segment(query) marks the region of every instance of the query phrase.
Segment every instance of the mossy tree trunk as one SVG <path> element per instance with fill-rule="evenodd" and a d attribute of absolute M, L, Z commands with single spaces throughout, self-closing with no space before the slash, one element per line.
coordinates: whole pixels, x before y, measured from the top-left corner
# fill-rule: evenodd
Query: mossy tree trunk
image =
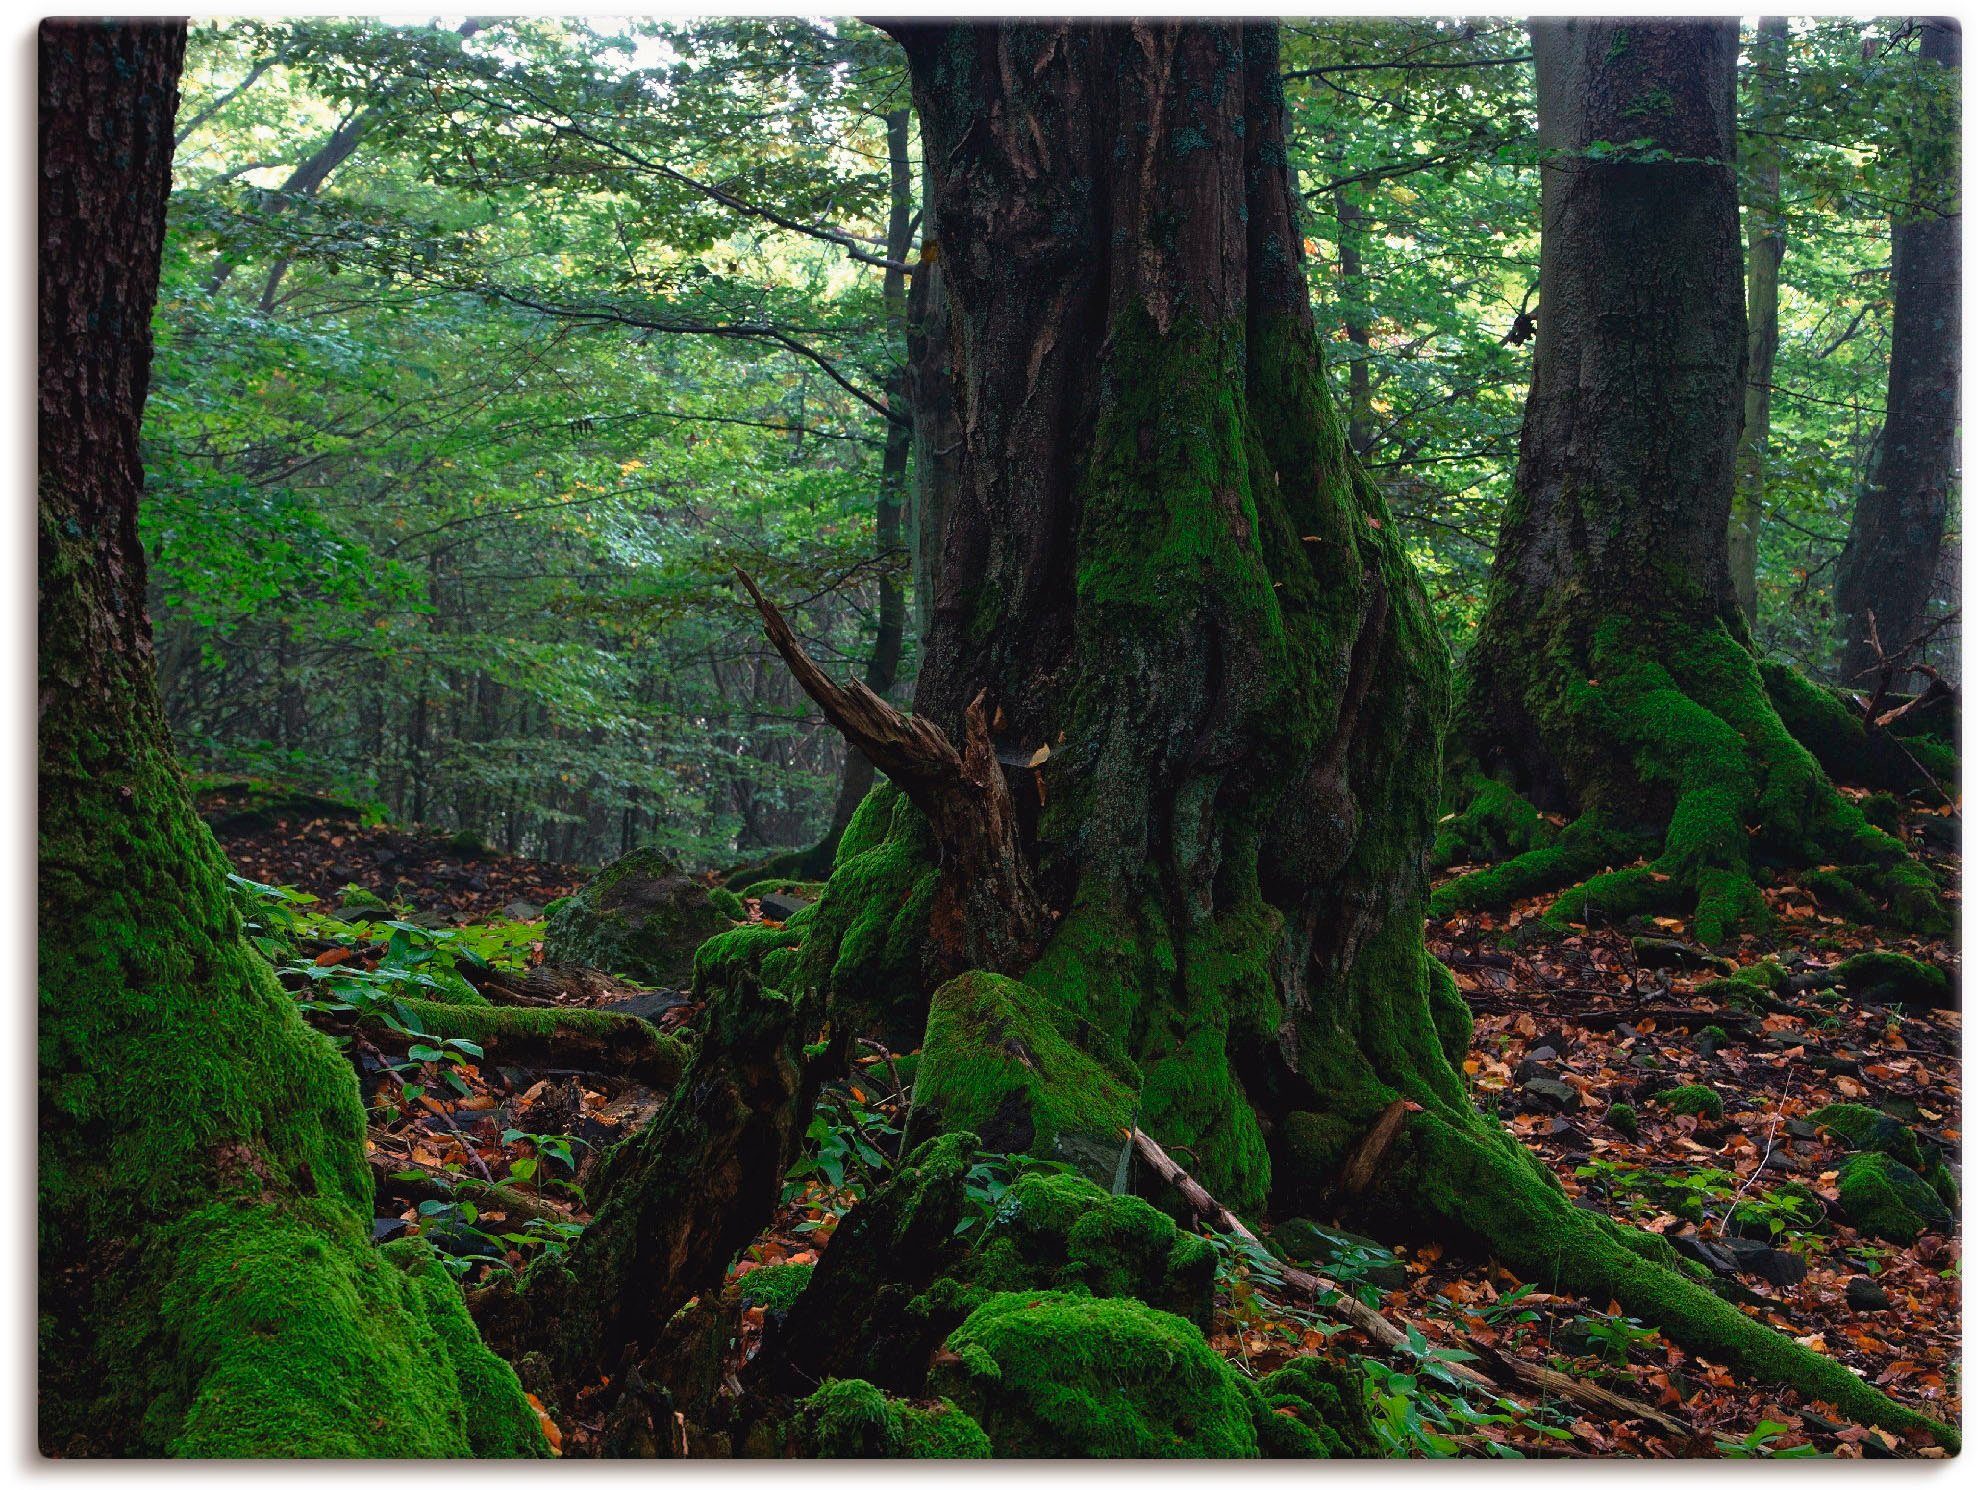
<path fill-rule="evenodd" d="M 1586 881 L 1553 908 L 1559 922 L 1693 908 L 1698 935 L 1715 942 L 1763 922 L 1766 909 L 1752 874 L 1753 860 L 1842 863 L 1912 922 L 1942 919 L 1932 880 L 1894 841 L 1870 827 L 1791 737 L 1765 693 L 1731 577 L 1726 536 L 1745 383 L 1746 325 L 1734 170 L 1736 23 L 1598 20 L 1534 23 L 1543 170 L 1541 280 L 1544 302 L 1513 498 L 1505 515 L 1483 620 L 1470 658 L 1462 728 L 1479 761 L 1542 806 L 1579 815 L 1557 842 L 1444 888 L 1439 907 L 1477 906 Z M 1600 874 L 1647 851 L 1647 866 Z"/>
<path fill-rule="evenodd" d="M 542 1453 L 542 1435 L 511 1370 L 483 1347 L 450 1278 L 422 1243 L 374 1249 L 362 1110 L 350 1067 L 301 1018 L 242 935 L 217 845 L 192 810 L 156 696 L 136 516 L 142 476 L 137 440 L 148 375 L 184 22 L 44 22 L 40 36 L 39 571 L 40 640 L 39 1147 L 41 1442 L 49 1453 L 387 1455 Z"/>
<path fill-rule="evenodd" d="M 1736 477 L 1728 540 L 1733 584 L 1748 625 L 1756 621 L 1756 568 L 1763 511 L 1767 447 L 1769 442 L 1771 387 L 1779 335 L 1778 298 L 1785 239 L 1780 203 L 1782 150 L 1777 135 L 1788 62 L 1786 18 L 1762 18 L 1751 54 L 1756 102 L 1746 130 L 1751 143 L 1745 160 L 1747 236 L 1747 367 L 1743 420 L 1735 460 Z"/>
<path fill-rule="evenodd" d="M 1959 147 L 1957 78 L 1961 67 L 1961 32 L 1956 20 L 1921 20 L 1920 66 L 1943 71 L 1910 122 L 1909 201 L 1892 223 L 1892 327 L 1886 415 L 1876 468 L 1858 498 L 1845 550 L 1837 570 L 1835 598 L 1842 625 L 1842 681 L 1858 685 L 1879 661 L 1870 636 L 1869 614 L 1883 649 L 1892 655 L 1922 634 L 1940 561 L 1950 488 L 1957 471 L 1957 437 L 1961 376 L 1961 218 L 1957 194 Z"/>

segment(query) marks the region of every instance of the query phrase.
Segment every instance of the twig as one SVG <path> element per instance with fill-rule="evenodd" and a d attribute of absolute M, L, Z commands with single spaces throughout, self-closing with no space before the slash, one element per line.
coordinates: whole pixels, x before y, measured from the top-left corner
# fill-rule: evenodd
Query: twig
<path fill-rule="evenodd" d="M 1616 1417 L 1638 1418 L 1686 1442 L 1697 1436 L 1691 1428 L 1649 1406 L 1592 1384 L 1505 1353 L 1479 1348 L 1479 1354 L 1516 1381 Z M 1284 1267 L 1279 1277 L 1291 1290 L 1325 1306 L 1390 1353 L 1407 1354 L 1408 1335 L 1378 1311 L 1363 1303 L 1333 1279 L 1297 1268 Z M 1135 1127 L 1129 1134 L 1135 1150 L 1198 1214 L 1220 1229 L 1261 1247 L 1256 1235 L 1163 1151 L 1152 1138 Z M 1503 1384 L 1459 1362 L 1440 1362 L 1452 1375 L 1492 1391 Z"/>

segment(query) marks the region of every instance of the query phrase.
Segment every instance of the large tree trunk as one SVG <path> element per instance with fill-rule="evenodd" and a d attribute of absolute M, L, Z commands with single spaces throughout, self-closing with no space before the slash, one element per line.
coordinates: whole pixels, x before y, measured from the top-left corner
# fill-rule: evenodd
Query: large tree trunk
<path fill-rule="evenodd" d="M 190 806 L 155 692 L 136 513 L 142 477 L 138 450 L 169 180 L 183 22 L 44 22 L 40 40 L 40 1037 L 41 1441 L 48 1453 L 392 1455 L 541 1452 L 541 1435 L 511 1371 L 481 1344 L 450 1279 L 423 1244 L 374 1249 L 361 1106 L 351 1070 L 323 1038 L 307 1030 L 267 966 L 243 939 L 217 846 Z"/>
<path fill-rule="evenodd" d="M 1556 924 L 1693 908 L 1698 935 L 1717 942 L 1765 919 L 1752 861 L 1838 862 L 1912 922 L 1942 921 L 1931 877 L 1837 793 L 1767 700 L 1732 585 L 1726 536 L 1743 393 L 1746 333 L 1734 172 L 1736 23 L 1574 21 L 1534 23 L 1543 168 L 1540 329 L 1513 500 L 1506 512 L 1484 617 L 1471 657 L 1463 725 L 1478 759 L 1544 806 L 1580 814 L 1558 842 L 1443 888 L 1439 908 L 1479 906 L 1587 880 L 1548 912 Z M 1648 865 L 1592 876 L 1648 850 Z M 1608 142 L 1649 139 L 1638 154 Z"/>
<path fill-rule="evenodd" d="M 1778 312 L 1780 271 L 1785 245 L 1780 203 L 1782 147 L 1776 135 L 1787 66 L 1787 23 L 1784 17 L 1763 17 L 1752 54 L 1756 103 L 1749 126 L 1753 143 L 1745 161 L 1747 233 L 1747 365 L 1743 422 L 1735 457 L 1735 482 L 1728 539 L 1733 585 L 1748 626 L 1756 621 L 1756 568 L 1763 509 L 1772 381 L 1779 334 Z"/>
<path fill-rule="evenodd" d="M 1879 662 L 1870 632 L 1870 615 L 1883 651 L 1893 655 L 1922 634 L 1942 546 L 1950 486 L 1956 477 L 1961 345 L 1961 216 L 1958 205 L 1958 112 L 1955 74 L 1961 67 L 1961 33 L 1957 21 L 1920 21 L 1922 66 L 1944 68 L 1954 75 L 1943 98 L 1922 109 L 1914 137 L 1908 207 L 1892 224 L 1893 321 L 1885 422 L 1877 468 L 1858 498 L 1849 536 L 1836 576 L 1836 604 L 1843 625 L 1842 681 L 1855 682 Z"/>

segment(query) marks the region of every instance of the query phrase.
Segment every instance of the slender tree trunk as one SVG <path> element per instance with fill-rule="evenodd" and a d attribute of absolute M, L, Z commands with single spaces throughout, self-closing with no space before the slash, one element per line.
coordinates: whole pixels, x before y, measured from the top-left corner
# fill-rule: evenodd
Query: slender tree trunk
<path fill-rule="evenodd" d="M 1944 914 L 1929 875 L 1837 793 L 1768 700 L 1731 582 L 1727 530 L 1745 378 L 1746 329 L 1734 179 L 1736 22 L 1534 22 L 1543 173 L 1542 312 L 1514 495 L 1505 515 L 1485 613 L 1471 656 L 1465 727 L 1477 757 L 1541 804 L 1580 814 L 1559 841 L 1443 887 L 1435 903 L 1444 910 L 1483 906 L 1585 880 L 1547 912 L 1555 925 L 1693 909 L 1697 934 L 1715 943 L 1767 919 L 1752 859 L 1805 864 L 1837 859 L 1913 924 L 1941 924 Z M 1610 143 L 1649 139 L 1641 159 Z M 1648 864 L 1600 874 L 1647 851 Z"/>
<path fill-rule="evenodd" d="M 1371 371 L 1368 358 L 1371 342 L 1367 303 L 1367 289 L 1360 247 L 1368 216 L 1356 196 L 1356 187 L 1337 187 L 1333 192 L 1337 225 L 1343 326 L 1355 351 L 1348 363 L 1347 441 L 1356 454 L 1365 455 L 1373 443 L 1374 432 L 1371 403 Z"/>
<path fill-rule="evenodd" d="M 357 1087 L 341 1056 L 303 1024 L 265 962 L 243 939 L 217 846 L 192 809 L 157 701 L 136 517 L 142 477 L 139 449 L 185 23 L 45 21 L 40 32 L 39 570 L 40 588 L 40 1183 L 41 1445 L 61 1455 L 412 1455 L 541 1452 L 541 1436 L 512 1372 L 481 1345 L 451 1280 L 423 1244 L 379 1250 L 370 1244 L 372 1194 Z"/>
<path fill-rule="evenodd" d="M 1859 497 L 1836 579 L 1836 605 L 1842 619 L 1842 681 L 1857 682 L 1877 664 L 1868 617 L 1885 651 L 1892 654 L 1922 633 L 1941 552 L 1949 494 L 1958 466 L 1957 434 L 1961 375 L 1961 216 L 1957 195 L 1958 168 L 1957 77 L 1961 69 L 1961 32 L 1955 20 L 1921 21 L 1921 66 L 1943 68 L 1951 77 L 1946 99 L 1925 110 L 1914 137 L 1909 208 L 1892 223 L 1893 318 L 1886 415 L 1879 460 Z"/>
<path fill-rule="evenodd" d="M 884 698 L 895 685 L 903 652 L 906 624 L 906 596 L 899 577 L 908 464 L 913 435 L 907 362 L 897 362 L 886 383 L 886 408 L 895 416 L 887 425 L 876 509 L 874 552 L 878 565 L 879 616 L 875 642 L 864 673 L 865 685 Z M 913 170 L 909 151 L 911 112 L 903 107 L 887 113 L 891 195 L 886 257 L 900 265 L 912 254 Z M 856 750 L 847 749 L 842 779 L 826 835 L 812 851 L 816 871 L 827 870 L 847 824 L 874 782 L 872 764 Z M 882 291 L 890 342 L 903 348 L 907 338 L 908 304 L 907 275 L 897 268 L 886 269 Z"/>
<path fill-rule="evenodd" d="M 1743 423 L 1735 458 L 1736 475 L 1729 531 L 1729 548 L 1733 585 L 1748 626 L 1756 622 L 1756 565 L 1764 502 L 1765 466 L 1770 430 L 1770 399 L 1779 332 L 1778 313 L 1779 279 L 1785 244 L 1780 198 L 1782 147 L 1775 136 L 1787 64 L 1787 23 L 1784 17 L 1763 17 L 1752 54 L 1756 96 L 1745 168 L 1747 182 L 1747 367 Z"/>

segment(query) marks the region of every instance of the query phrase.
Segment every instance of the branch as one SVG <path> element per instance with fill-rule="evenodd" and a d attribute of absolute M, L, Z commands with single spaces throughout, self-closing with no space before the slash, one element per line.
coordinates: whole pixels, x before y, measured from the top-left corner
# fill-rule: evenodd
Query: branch
<path fill-rule="evenodd" d="M 1472 1342 L 1483 1358 L 1506 1376 L 1538 1391 L 1551 1393 L 1615 1417 L 1640 1419 L 1686 1442 L 1697 1436 L 1691 1428 L 1655 1409 L 1598 1386 Z M 1279 1276 L 1292 1291 L 1323 1305 L 1390 1353 L 1406 1353 L 1408 1334 L 1331 1278 L 1285 1266 Z M 1153 1139 L 1136 1127 L 1129 1134 L 1133 1147 L 1149 1165 L 1203 1220 L 1258 1247 L 1262 1245 L 1253 1232 L 1165 1153 Z M 1502 1383 L 1459 1362 L 1442 1362 L 1451 1374 L 1492 1391 Z"/>

